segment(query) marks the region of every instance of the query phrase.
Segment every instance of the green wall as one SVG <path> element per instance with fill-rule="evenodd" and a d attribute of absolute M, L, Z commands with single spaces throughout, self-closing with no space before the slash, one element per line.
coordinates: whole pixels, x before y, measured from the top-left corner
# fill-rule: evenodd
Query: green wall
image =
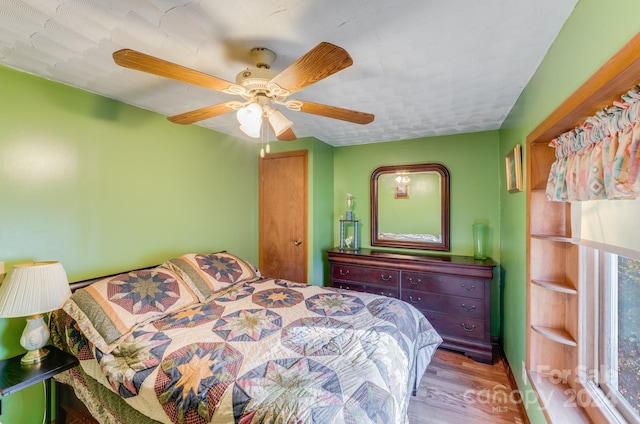
<path fill-rule="evenodd" d="M 636 0 L 621 0 L 613 2 L 606 2 L 599 0 L 581 0 L 568 20 L 533 77 L 525 89 L 500 130 L 500 157 L 504 157 L 515 144 L 526 146 L 526 136 L 640 30 L 640 20 L 636 19 L 640 10 L 640 3 Z M 504 349 L 524 399 L 532 423 L 545 423 L 545 419 L 528 384 L 522 380 L 522 363 L 525 359 L 526 345 L 526 244 L 525 235 L 526 201 L 524 193 L 508 194 L 502 179 L 500 193 L 501 216 L 500 237 L 501 258 L 504 284 Z"/>
<path fill-rule="evenodd" d="M 156 263 L 186 251 L 225 249 L 257 263 L 257 145 L 197 127 L 169 124 L 163 116 L 15 71 L 0 67 L 3 88 L 0 123 L 0 259 L 10 265 L 27 260 L 60 260 L 73 281 Z M 272 151 L 309 149 L 310 223 L 309 280 L 317 285 L 328 278 L 323 250 L 339 243 L 337 221 L 346 211 L 346 192 L 355 195 L 355 214 L 361 221 L 361 246 L 369 247 L 369 177 L 375 168 L 385 165 L 436 162 L 446 165 L 451 175 L 451 254 L 472 255 L 471 224 L 478 221 L 489 225 L 489 255 L 501 265 L 494 275 L 492 335 L 502 335 L 506 354 L 526 401 L 532 423 L 546 422 L 520 373 L 526 347 L 525 314 L 525 227 L 526 205 L 524 193 L 507 194 L 504 178 L 504 157 L 517 143 L 525 147 L 525 138 L 537 125 L 640 29 L 640 21 L 624 18 L 638 15 L 640 4 L 637 0 L 581 0 L 500 130 L 494 131 L 334 148 L 312 138 L 272 145 Z M 42 386 L 34 386 L 3 399 L 0 422 L 41 423 L 43 409 L 31 399 L 42 397 Z M 18 342 L 24 319 L 0 319 L 0 359 L 22 353 Z"/>
<path fill-rule="evenodd" d="M 425 163 L 440 163 L 448 168 L 450 175 L 450 218 L 451 252 L 437 254 L 473 255 L 472 223 L 478 222 L 487 224 L 489 229 L 488 251 L 491 258 L 500 263 L 500 234 L 499 195 L 500 179 L 504 169 L 504 160 L 499 154 L 498 130 L 483 132 L 341 147 L 334 149 L 334 244 L 339 245 L 339 238 L 337 220 L 346 213 L 346 193 L 351 193 L 355 199 L 354 212 L 361 225 L 361 247 L 370 247 L 370 208 L 369 183 L 372 172 L 380 166 Z M 492 335 L 500 336 L 500 271 L 495 271 L 492 291 Z"/>
<path fill-rule="evenodd" d="M 59 260 L 64 266 L 71 281 L 79 280 L 158 263 L 178 254 L 194 251 L 227 250 L 257 263 L 257 171 L 259 145 L 225 136 L 196 126 L 182 126 L 169 123 L 163 116 L 0 66 L 2 85 L 0 124 L 0 261 L 5 261 L 7 269 L 15 263 L 37 260 Z M 3 400 L 0 421 L 6 423 L 40 423 L 42 415 L 42 390 L 40 385 L 17 392 Z M 23 353 L 18 340 L 25 323 L 24 319 L 0 319 L 0 359 Z"/>

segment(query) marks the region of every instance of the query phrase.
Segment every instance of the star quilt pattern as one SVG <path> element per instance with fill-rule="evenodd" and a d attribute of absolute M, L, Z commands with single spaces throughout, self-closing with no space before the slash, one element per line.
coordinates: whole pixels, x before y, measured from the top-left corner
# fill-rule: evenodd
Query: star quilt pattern
<path fill-rule="evenodd" d="M 262 278 L 256 281 L 239 283 L 217 293 L 205 303 L 195 303 L 141 325 L 119 341 L 118 346 L 109 353 L 103 353 L 83 335 L 77 323 L 69 315 L 53 320 L 61 325 L 59 345 L 79 357 L 82 371 L 118 396 L 126 405 L 149 418 L 150 422 L 185 424 L 229 423 L 296 423 L 407 423 L 407 410 L 409 399 L 441 339 L 423 315 L 410 305 L 399 300 L 376 295 L 307 285 L 278 279 Z M 114 296 L 134 311 L 138 299 L 153 297 L 153 293 L 125 293 L 120 286 Z M 107 396 L 94 402 L 105 413 L 115 408 L 100 404 Z"/>

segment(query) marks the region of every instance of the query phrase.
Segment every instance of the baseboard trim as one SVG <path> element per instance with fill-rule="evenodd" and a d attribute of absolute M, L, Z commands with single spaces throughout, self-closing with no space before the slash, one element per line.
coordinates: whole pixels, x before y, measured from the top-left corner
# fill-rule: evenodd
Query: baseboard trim
<path fill-rule="evenodd" d="M 507 378 L 513 394 L 513 398 L 518 402 L 518 407 L 520 411 L 520 414 L 523 420 L 523 424 L 530 424 L 526 409 L 515 379 L 510 366 L 507 359 L 502 346 L 500 343 L 496 343 L 495 346 L 497 354 L 500 358 L 505 370 Z"/>

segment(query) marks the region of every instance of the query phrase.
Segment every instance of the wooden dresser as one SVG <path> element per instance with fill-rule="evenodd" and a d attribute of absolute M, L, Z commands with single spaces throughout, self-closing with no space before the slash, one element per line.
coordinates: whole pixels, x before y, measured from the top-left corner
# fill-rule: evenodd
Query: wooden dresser
<path fill-rule="evenodd" d="M 419 254 L 409 254 L 380 250 L 365 249 L 351 250 L 332 249 L 327 252 L 331 270 L 331 286 L 342 289 L 368 292 L 401 299 L 413 305 L 425 315 L 444 340 L 442 347 L 463 352 L 474 360 L 492 364 L 492 349 L 490 336 L 491 284 L 495 263 L 492 259 L 476 260 L 472 257 Z"/>

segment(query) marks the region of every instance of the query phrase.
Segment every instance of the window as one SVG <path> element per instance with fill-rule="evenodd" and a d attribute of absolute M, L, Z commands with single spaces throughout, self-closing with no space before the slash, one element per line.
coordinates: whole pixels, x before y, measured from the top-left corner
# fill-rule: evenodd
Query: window
<path fill-rule="evenodd" d="M 601 393 L 601 399 L 607 399 L 615 413 L 631 423 L 640 423 L 640 255 L 628 254 L 613 253 L 611 248 L 593 249 L 595 266 L 586 272 L 586 284 L 593 289 L 588 292 L 594 301 L 589 303 L 586 319 L 592 321 L 589 330 L 594 349 L 588 353 L 588 367 L 594 371 L 589 373 L 589 380 Z"/>

